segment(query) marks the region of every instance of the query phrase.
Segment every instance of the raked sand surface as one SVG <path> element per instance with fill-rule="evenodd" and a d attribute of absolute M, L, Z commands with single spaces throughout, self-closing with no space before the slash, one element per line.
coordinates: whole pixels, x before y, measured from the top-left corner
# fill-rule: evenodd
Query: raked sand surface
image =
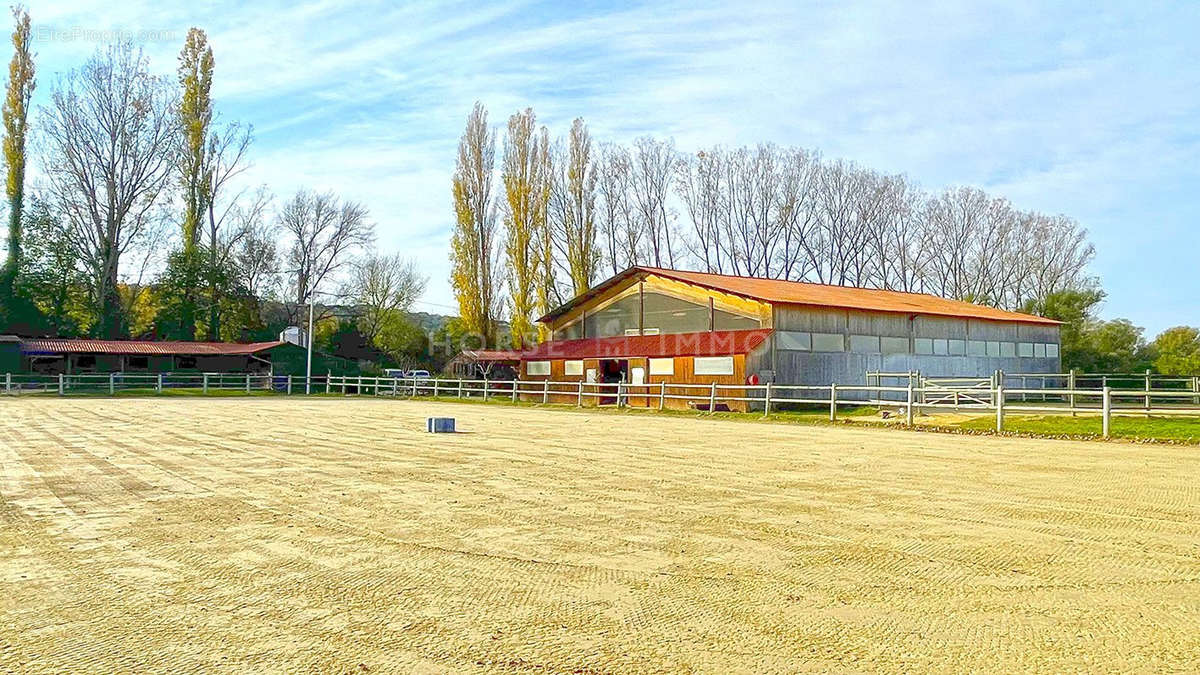
<path fill-rule="evenodd" d="M 1200 670 L 1200 448 L 947 435 L 880 429 L 813 427 L 682 417 L 371 399 L 280 399 L 0 399 L 0 672 L 578 672 L 1013 671 Z M 426 415 L 456 416 L 461 434 L 433 436 L 422 431 Z"/>

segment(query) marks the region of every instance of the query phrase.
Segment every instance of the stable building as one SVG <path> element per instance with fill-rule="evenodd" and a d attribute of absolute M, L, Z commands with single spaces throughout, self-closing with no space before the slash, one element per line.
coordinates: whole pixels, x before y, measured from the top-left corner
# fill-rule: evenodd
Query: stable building
<path fill-rule="evenodd" d="M 145 373 L 228 373 L 262 375 L 303 375 L 306 367 L 307 349 L 282 341 L 243 343 L 76 339 L 34 339 L 0 336 L 0 367 L 0 372 L 15 372 L 48 375 L 66 374 Z M 328 369 L 342 373 L 346 365 L 342 359 L 314 354 L 313 373 L 324 373 Z"/>
<path fill-rule="evenodd" d="M 988 376 L 998 370 L 1016 373 L 1055 373 L 1060 371 L 1059 323 L 1046 318 L 923 294 L 713 274 L 638 266 L 623 271 L 540 318 L 551 339 L 521 354 L 521 378 L 527 380 L 622 382 L 633 385 L 700 384 L 856 385 L 866 384 L 866 372 L 917 372 L 933 377 Z"/>

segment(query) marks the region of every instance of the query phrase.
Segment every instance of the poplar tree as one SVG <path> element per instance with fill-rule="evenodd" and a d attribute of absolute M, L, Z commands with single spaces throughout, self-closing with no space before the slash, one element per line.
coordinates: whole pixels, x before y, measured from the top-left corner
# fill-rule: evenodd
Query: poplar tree
<path fill-rule="evenodd" d="M 588 291 L 599 270 L 601 255 L 597 243 L 596 210 L 597 166 L 592 156 L 592 139 L 582 118 L 576 118 L 572 125 L 565 150 L 557 152 L 551 211 L 552 230 L 557 248 L 563 259 L 575 296 Z"/>
<path fill-rule="evenodd" d="M 532 317 L 534 310 L 545 311 L 548 304 L 553 271 L 549 261 L 551 247 L 546 218 L 550 179 L 548 131 L 536 129 L 536 116 L 531 108 L 510 116 L 504 147 L 502 177 L 505 193 L 504 223 L 507 234 L 505 249 L 509 283 L 511 317 L 510 326 L 514 348 L 522 348 L 534 333 Z"/>
<path fill-rule="evenodd" d="M 210 94 L 213 70 L 213 54 L 204 31 L 198 28 L 190 28 L 179 57 L 178 78 L 182 90 L 179 107 L 180 127 L 182 138 L 179 169 L 184 205 L 182 224 L 182 263 L 184 267 L 184 284 L 180 313 L 180 328 L 183 339 L 193 339 L 195 334 L 198 288 L 200 284 L 201 254 L 199 250 L 201 221 L 208 210 L 210 202 L 211 168 L 207 156 L 212 116 L 212 104 Z"/>
<path fill-rule="evenodd" d="M 29 48 L 30 30 L 30 17 L 25 9 L 18 6 L 12 10 L 16 25 L 11 37 L 14 51 L 10 65 L 6 99 L 2 111 L 4 130 L 3 149 L 7 167 L 6 196 L 9 203 L 8 246 L 6 261 L 0 275 L 0 296 L 10 299 L 14 297 L 15 280 L 21 263 L 22 223 L 24 200 L 24 183 L 26 160 L 26 143 L 28 108 L 36 84 L 33 57 Z"/>
<path fill-rule="evenodd" d="M 495 345 L 498 304 L 496 293 L 495 255 L 496 251 L 495 213 L 492 202 L 492 182 L 495 154 L 495 137 L 487 123 L 487 112 L 482 103 L 476 102 L 458 146 L 458 156 L 452 184 L 453 201 L 456 219 L 451 245 L 451 282 L 459 307 L 460 320 L 465 331 L 478 337 L 485 347 Z"/>

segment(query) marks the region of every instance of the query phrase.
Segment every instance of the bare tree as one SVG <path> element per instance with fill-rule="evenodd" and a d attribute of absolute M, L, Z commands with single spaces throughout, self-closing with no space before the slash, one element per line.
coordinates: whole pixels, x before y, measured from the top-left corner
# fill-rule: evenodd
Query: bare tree
<path fill-rule="evenodd" d="M 602 257 L 614 274 L 630 266 L 641 264 L 645 259 L 644 232 L 639 223 L 633 189 L 633 162 L 628 150 L 618 145 L 609 144 L 602 146 L 597 175 L 597 190 L 600 206 L 598 210 L 598 228 L 602 244 Z"/>
<path fill-rule="evenodd" d="M 365 256 L 355 267 L 351 283 L 352 297 L 360 309 L 359 328 L 368 339 L 374 340 L 394 313 L 408 311 L 413 303 L 425 292 L 429 278 L 421 273 L 417 261 L 397 255 L 376 255 Z"/>
<path fill-rule="evenodd" d="M 97 334 L 115 338 L 123 332 L 121 303 L 118 291 L 123 256 L 147 234 L 160 213 L 157 207 L 169 185 L 177 125 L 169 83 L 149 73 L 147 59 L 126 41 L 97 52 L 81 68 L 68 74 L 51 96 L 50 107 L 42 109 L 46 168 L 51 197 L 68 223 L 73 246 L 89 273 L 98 316 Z"/>
<path fill-rule="evenodd" d="M 650 260 L 656 267 L 674 267 L 674 254 L 672 245 L 673 215 L 669 210 L 667 204 L 676 158 L 673 140 L 660 141 L 650 137 L 640 137 L 634 141 L 635 150 L 632 177 L 634 200 L 640 225 L 649 248 Z"/>
<path fill-rule="evenodd" d="M 779 164 L 780 173 L 776 207 L 780 224 L 780 246 L 778 250 L 779 261 L 776 270 L 780 278 L 796 280 L 809 278 L 809 274 L 819 267 L 819 251 L 823 250 L 819 221 L 814 204 L 816 195 L 815 179 L 820 167 L 820 155 L 797 147 L 783 151 Z"/>
<path fill-rule="evenodd" d="M 692 223 L 692 236 L 689 240 L 689 249 L 705 272 L 720 273 L 724 271 L 723 259 L 726 255 L 724 244 L 724 205 L 726 180 L 723 151 L 717 147 L 678 159 L 675 171 L 675 185 Z"/>
<path fill-rule="evenodd" d="M 289 318 L 295 323 L 301 308 L 339 274 L 351 264 L 353 254 L 371 245 L 374 240 L 374 225 L 368 219 L 367 209 L 359 203 L 341 200 L 331 192 L 321 193 L 302 189 L 283 206 L 279 217 L 280 225 L 289 236 L 290 246 L 287 256 L 287 271 L 290 280 L 291 296 L 295 304 Z"/>
<path fill-rule="evenodd" d="M 244 207 L 238 204 L 246 195 L 245 189 L 230 193 L 231 181 L 247 169 L 246 153 L 252 139 L 252 129 L 234 122 L 210 133 L 208 150 L 204 155 L 204 175 L 207 180 L 205 212 L 209 243 L 207 267 L 209 317 L 208 336 L 210 340 L 219 340 L 221 330 L 220 307 L 221 303 L 219 277 L 225 269 L 224 264 L 232 247 L 246 232 L 245 228 L 229 227 L 229 221 L 241 208 L 248 208 L 252 213 L 265 207 L 270 198 L 264 187 L 250 195 L 251 203 Z"/>
<path fill-rule="evenodd" d="M 265 218 L 266 207 L 270 197 L 264 190 L 259 190 L 255 199 L 236 209 L 233 215 L 236 225 L 236 237 L 227 238 L 231 268 L 237 272 L 239 283 L 252 298 L 270 298 L 278 292 L 280 284 L 280 265 L 278 243 L 280 225 Z"/>

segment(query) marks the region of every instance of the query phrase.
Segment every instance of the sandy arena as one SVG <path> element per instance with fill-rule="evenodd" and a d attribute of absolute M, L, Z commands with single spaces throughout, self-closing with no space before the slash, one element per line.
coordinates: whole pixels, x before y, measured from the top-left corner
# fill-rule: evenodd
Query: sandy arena
<path fill-rule="evenodd" d="M 1200 453 L 1197 448 L 1030 440 L 511 407 L 363 399 L 26 399 L 0 399 L 0 672 L 205 672 L 215 670 L 318 672 L 571 672 L 871 670 L 1199 670 L 1200 664 Z M 425 415 L 456 416 L 462 434 L 423 434 Z"/>

